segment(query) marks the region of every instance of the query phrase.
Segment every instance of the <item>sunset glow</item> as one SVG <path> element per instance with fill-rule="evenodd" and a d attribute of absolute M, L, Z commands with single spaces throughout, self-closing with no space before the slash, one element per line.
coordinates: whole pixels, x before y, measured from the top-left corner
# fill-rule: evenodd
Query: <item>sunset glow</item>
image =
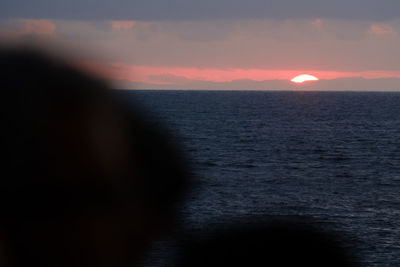
<path fill-rule="evenodd" d="M 109 80 L 115 88 L 178 89 L 227 89 L 231 87 L 255 90 L 294 90 L 300 88 L 309 90 L 390 90 L 400 90 L 400 62 L 398 50 L 400 44 L 399 19 L 391 19 L 383 21 L 340 21 L 322 17 L 318 18 L 266 19 L 247 20 L 241 19 L 232 24 L 222 21 L 196 20 L 142 20 L 135 16 L 117 17 L 113 16 L 94 21 L 86 20 L 51 18 L 9 18 L 0 20 L 0 37 L 12 44 L 34 41 L 37 46 L 49 47 L 53 44 L 60 45 L 60 50 L 66 46 L 73 56 L 72 63 L 78 65 L 88 71 Z M 274 52 L 265 54 L 266 49 Z"/>
<path fill-rule="evenodd" d="M 358 84 L 360 88 L 365 88 L 365 82 L 372 80 L 380 81 L 391 80 L 395 81 L 400 78 L 400 71 L 382 71 L 376 70 L 356 72 L 313 70 L 302 70 L 307 73 L 312 73 L 315 75 L 308 75 L 306 74 L 298 75 L 299 70 L 281 69 L 255 69 L 232 68 L 228 69 L 216 68 L 205 68 L 183 67 L 153 66 L 133 65 L 121 62 L 77 61 L 78 66 L 92 73 L 111 80 L 117 83 L 116 87 L 121 88 L 121 83 L 131 83 L 129 86 L 125 85 L 122 87 L 139 88 L 144 86 L 147 88 L 185 88 L 185 85 L 191 88 L 215 88 L 218 86 L 223 86 L 217 88 L 227 88 L 235 83 L 239 83 L 238 87 L 243 87 L 243 83 L 251 84 L 258 83 L 260 88 L 273 88 L 282 90 L 289 89 L 293 89 L 288 82 L 290 80 L 294 83 L 305 86 L 311 86 L 315 83 L 305 81 L 311 81 L 322 80 L 318 83 L 319 89 L 334 90 L 339 82 L 344 84 L 349 83 L 353 85 Z M 210 87 L 205 87 L 208 82 Z M 139 84 L 133 83 L 144 83 L 147 85 Z M 223 87 L 224 82 L 227 86 Z"/>
<path fill-rule="evenodd" d="M 302 83 L 306 81 L 314 81 L 319 80 L 318 78 L 312 75 L 304 74 L 297 76 L 290 80 L 295 83 Z"/>

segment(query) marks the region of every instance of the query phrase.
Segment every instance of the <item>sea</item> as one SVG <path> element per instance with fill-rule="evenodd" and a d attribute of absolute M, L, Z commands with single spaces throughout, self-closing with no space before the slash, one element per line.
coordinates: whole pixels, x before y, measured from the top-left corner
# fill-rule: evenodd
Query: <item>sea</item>
<path fill-rule="evenodd" d="M 144 107 L 146 117 L 167 127 L 190 160 L 195 179 L 195 188 L 182 209 L 181 215 L 185 228 L 196 230 L 239 219 L 261 216 L 303 216 L 311 218 L 319 225 L 330 225 L 349 239 L 348 246 L 352 248 L 362 266 L 400 266 L 400 93 L 392 92 L 322 92 L 280 91 L 163 91 L 138 90 L 121 92 L 124 98 Z M 168 250 L 168 243 L 160 243 L 158 250 Z M 160 254 L 155 253 L 157 260 L 162 261 Z"/>

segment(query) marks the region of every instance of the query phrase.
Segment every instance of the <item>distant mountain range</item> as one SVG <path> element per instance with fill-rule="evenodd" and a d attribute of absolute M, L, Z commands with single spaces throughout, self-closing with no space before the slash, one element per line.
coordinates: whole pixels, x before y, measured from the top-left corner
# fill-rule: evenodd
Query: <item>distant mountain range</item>
<path fill-rule="evenodd" d="M 293 83 L 288 80 L 267 80 L 263 81 L 245 80 L 234 80 L 230 82 L 212 82 L 186 79 L 182 77 L 176 77 L 173 80 L 170 76 L 170 80 L 164 80 L 165 84 L 153 83 L 139 83 L 123 80 L 115 81 L 115 87 L 119 89 L 175 89 L 184 90 L 182 89 L 199 90 L 288 90 L 343 91 L 400 91 L 400 78 L 390 78 L 368 79 L 359 77 L 345 78 L 341 78 L 329 80 L 324 80 L 305 82 L 301 84 L 297 84 Z"/>

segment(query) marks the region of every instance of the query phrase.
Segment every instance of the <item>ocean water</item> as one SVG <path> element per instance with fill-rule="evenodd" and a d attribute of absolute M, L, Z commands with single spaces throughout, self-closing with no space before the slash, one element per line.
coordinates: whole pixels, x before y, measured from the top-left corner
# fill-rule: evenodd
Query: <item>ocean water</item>
<path fill-rule="evenodd" d="M 400 266 L 400 93 L 348 92 L 272 92 L 250 91 L 137 91 L 133 92 L 121 92 L 128 101 L 135 96 L 135 101 L 146 107 L 151 119 L 155 122 L 160 121 L 174 132 L 187 155 L 191 159 L 196 179 L 196 188 L 182 211 L 182 219 L 188 229 L 200 229 L 217 223 L 230 221 L 248 216 L 275 216 L 294 215 L 309 216 L 322 225 L 331 224 L 349 237 L 363 266 Z"/>

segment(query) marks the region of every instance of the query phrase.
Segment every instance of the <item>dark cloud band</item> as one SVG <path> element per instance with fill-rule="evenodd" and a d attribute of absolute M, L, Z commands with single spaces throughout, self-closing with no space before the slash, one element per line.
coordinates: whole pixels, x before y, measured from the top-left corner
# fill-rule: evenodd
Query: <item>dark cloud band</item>
<path fill-rule="evenodd" d="M 191 19 L 195 20 L 214 19 L 273 18 L 277 19 L 294 18 L 327 18 L 373 20 L 388 20 L 400 17 L 400 0 L 338 0 L 334 1 L 328 0 L 250 0 L 246 1 L 238 0 L 204 0 L 200 1 L 170 0 L 145 0 L 140 1 L 118 0 L 113 1 L 99 0 L 72 0 L 68 1 L 56 0 L 39 0 L 35 1 L 15 0 L 6 0 L 0 2 L 0 18 L 39 18 L 93 20 L 116 19 L 125 20 L 129 19 L 138 20 L 184 20 Z"/>

